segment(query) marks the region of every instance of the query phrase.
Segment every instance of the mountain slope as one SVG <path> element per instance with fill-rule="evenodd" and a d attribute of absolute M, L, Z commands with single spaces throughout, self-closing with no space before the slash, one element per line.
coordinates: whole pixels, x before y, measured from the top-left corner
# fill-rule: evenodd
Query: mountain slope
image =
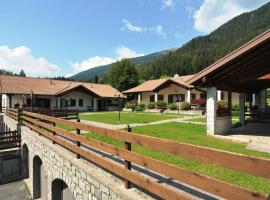
<path fill-rule="evenodd" d="M 140 78 L 147 80 L 150 78 L 158 78 L 162 75 L 167 75 L 171 76 L 177 73 L 178 74 L 183 75 L 196 73 L 203 69 L 242 45 L 261 33 L 270 28 L 270 2 L 256 10 L 248 13 L 241 14 L 223 25 L 208 35 L 194 38 L 176 51 L 170 53 L 155 61 L 143 64 L 139 69 Z"/>
<path fill-rule="evenodd" d="M 107 64 L 109 65 L 105 65 L 92 68 L 89 69 L 81 72 L 70 77 L 71 79 L 83 81 L 92 79 L 96 75 L 100 77 L 104 76 L 107 71 L 112 67 L 112 64 Z M 167 54 L 172 51 L 173 51 L 173 49 L 171 50 L 165 50 L 160 52 L 149 54 L 149 55 L 132 58 L 130 60 L 134 63 L 140 65 L 145 63 L 148 62 L 156 60 L 161 57 Z"/>
<path fill-rule="evenodd" d="M 149 79 L 159 78 L 163 75 L 173 76 L 175 74 L 183 75 L 196 73 L 213 63 L 235 49 L 239 47 L 261 33 L 270 28 L 270 2 L 254 11 L 242 14 L 229 21 L 208 35 L 197 37 L 188 42 L 180 48 L 172 50 L 167 50 L 140 57 L 130 59 L 133 63 L 141 65 L 138 67 L 140 79 L 148 80 Z M 96 75 L 100 77 L 105 75 L 106 72 L 111 68 L 112 64 L 88 69 L 69 78 L 79 80 L 87 80 L 91 79 Z"/>

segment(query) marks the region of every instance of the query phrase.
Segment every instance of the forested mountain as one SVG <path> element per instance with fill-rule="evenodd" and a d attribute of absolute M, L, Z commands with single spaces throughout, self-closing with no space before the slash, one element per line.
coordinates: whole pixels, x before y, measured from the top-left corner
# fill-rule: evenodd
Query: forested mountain
<path fill-rule="evenodd" d="M 113 64 L 107 64 L 109 65 L 105 65 L 92 68 L 81 72 L 70 77 L 70 79 L 78 80 L 83 81 L 91 80 L 92 79 L 96 76 L 101 77 L 103 77 L 108 70 L 111 69 L 112 65 Z M 152 61 L 153 61 L 169 53 L 175 51 L 172 49 L 170 50 L 165 50 L 160 52 L 149 54 L 149 55 L 132 58 L 129 60 L 133 63 L 139 65 Z"/>
<path fill-rule="evenodd" d="M 197 37 L 188 42 L 180 48 L 172 50 L 163 51 L 145 56 L 130 59 L 133 63 L 138 64 L 137 66 L 139 73 L 139 78 L 143 80 L 158 78 L 163 75 L 172 76 L 175 74 L 183 75 L 196 73 L 213 63 L 235 49 L 239 47 L 253 38 L 270 28 L 270 2 L 254 11 L 242 14 L 229 21 L 208 35 Z M 95 75 L 102 77 L 110 69 L 112 65 L 104 65 L 81 72 L 69 78 L 79 80 L 86 80 L 93 79 Z"/>
<path fill-rule="evenodd" d="M 194 38 L 176 51 L 169 54 L 155 61 L 144 64 L 138 68 L 139 70 L 139 75 L 141 79 L 158 78 L 162 75 L 166 75 L 171 76 L 177 73 L 178 74 L 183 75 L 196 73 L 213 63 L 224 56 L 247 42 L 258 35 L 270 28 L 270 2 L 254 11 L 242 14 L 229 21 L 208 35 Z"/>

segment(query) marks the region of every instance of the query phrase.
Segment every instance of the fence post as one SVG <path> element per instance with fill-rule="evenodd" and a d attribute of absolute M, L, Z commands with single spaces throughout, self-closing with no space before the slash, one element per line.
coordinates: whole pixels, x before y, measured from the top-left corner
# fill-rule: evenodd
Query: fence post
<path fill-rule="evenodd" d="M 131 170 L 131 162 L 126 160 L 125 159 L 124 164 L 126 169 Z M 131 187 L 131 182 L 127 180 L 124 180 L 125 187 L 126 189 L 130 189 Z M 125 142 L 125 149 L 129 151 L 131 151 L 131 143 L 127 142 Z M 124 129 L 128 132 L 131 132 L 132 130 L 130 126 L 128 124 L 127 127 Z"/>
<path fill-rule="evenodd" d="M 76 134 L 80 135 L 81 134 L 80 129 L 76 129 Z M 80 147 L 80 142 L 78 141 L 76 141 L 77 146 Z M 80 119 L 78 116 L 76 120 L 79 124 L 80 121 Z M 80 159 L 80 155 L 78 153 L 76 156 L 77 159 Z"/>
<path fill-rule="evenodd" d="M 52 122 L 52 126 L 54 126 L 55 128 L 56 124 L 55 122 L 54 122 Z M 56 134 L 56 132 L 54 131 L 52 133 L 54 137 Z M 53 141 L 53 144 L 55 144 L 55 141 Z"/>
<path fill-rule="evenodd" d="M 17 137 L 19 140 L 18 144 L 21 145 L 21 131 L 22 121 L 21 117 L 22 113 L 22 109 L 18 108 L 17 113 L 17 118 L 18 122 L 17 125 L 17 129 L 14 134 L 15 135 L 17 135 Z"/>

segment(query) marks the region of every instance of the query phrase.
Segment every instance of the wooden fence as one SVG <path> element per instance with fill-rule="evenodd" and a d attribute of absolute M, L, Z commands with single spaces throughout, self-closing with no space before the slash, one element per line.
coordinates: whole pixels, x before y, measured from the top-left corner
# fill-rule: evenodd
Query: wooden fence
<path fill-rule="evenodd" d="M 204 175 L 189 171 L 189 170 L 148 157 L 131 151 L 131 145 L 136 144 L 143 147 L 181 156 L 187 158 L 202 162 L 232 169 L 268 179 L 270 179 L 270 160 L 213 149 L 189 144 L 132 133 L 130 128 L 123 131 L 104 128 L 85 124 L 78 122 L 73 122 L 62 119 L 24 111 L 21 113 L 17 111 L 17 118 L 7 112 L 7 115 L 15 119 L 21 119 L 23 124 L 41 135 L 66 148 L 77 154 L 77 158 L 82 157 L 86 158 L 94 162 L 98 165 L 108 170 L 124 179 L 126 188 L 130 188 L 130 183 L 137 185 L 158 196 L 164 199 L 171 199 L 175 200 L 182 199 L 191 199 L 193 197 L 165 183 L 159 182 L 143 174 L 133 170 L 131 165 L 135 164 L 142 167 L 156 172 L 165 176 L 190 185 L 205 191 L 227 199 L 266 199 L 266 196 L 232 184 Z M 79 133 L 81 130 L 88 131 L 97 134 L 110 137 L 125 142 L 125 148 L 123 149 L 93 139 L 89 139 Z M 82 144 L 99 150 L 118 157 L 124 161 L 124 166 L 110 159 L 100 155 L 83 147 Z M 76 133 L 64 130 L 54 126 L 60 123 L 76 129 Z M 63 139 L 62 135 L 70 140 Z"/>
<path fill-rule="evenodd" d="M 21 143 L 21 138 L 19 134 L 18 134 L 16 130 L 14 131 L 8 131 L 0 132 L 0 150 L 3 150 L 12 148 L 16 148 L 20 147 Z"/>

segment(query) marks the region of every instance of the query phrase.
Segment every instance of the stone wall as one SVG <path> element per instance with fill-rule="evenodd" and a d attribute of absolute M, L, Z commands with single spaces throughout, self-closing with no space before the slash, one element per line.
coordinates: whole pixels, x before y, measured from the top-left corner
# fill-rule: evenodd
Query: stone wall
<path fill-rule="evenodd" d="M 32 196 L 33 194 L 33 158 L 37 156 L 41 159 L 45 172 L 47 192 L 48 200 L 52 200 L 52 182 L 57 179 L 62 180 L 68 187 L 73 195 L 73 198 L 77 200 L 94 200 L 129 199 L 139 200 L 140 199 L 152 199 L 151 197 L 140 191 L 134 188 L 128 190 L 124 188 L 123 181 L 111 174 L 91 163 L 83 159 L 76 159 L 76 155 L 56 144 L 52 144 L 52 142 L 44 137 L 26 127 L 21 127 L 22 145 L 27 145 L 29 158 L 29 177 L 26 181 Z M 6 124 L 13 129 L 17 127 L 17 122 L 9 117 L 4 116 L 4 120 Z"/>

